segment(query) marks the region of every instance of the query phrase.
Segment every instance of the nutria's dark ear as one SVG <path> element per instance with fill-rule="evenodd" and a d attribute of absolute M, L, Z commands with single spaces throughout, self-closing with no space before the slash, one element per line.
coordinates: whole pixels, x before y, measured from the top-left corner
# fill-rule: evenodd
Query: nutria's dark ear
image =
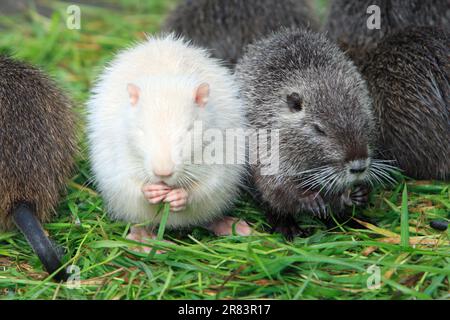
<path fill-rule="evenodd" d="M 140 88 L 134 84 L 130 83 L 127 86 L 130 102 L 132 106 L 136 106 L 139 100 L 140 94 Z"/>
<path fill-rule="evenodd" d="M 293 92 L 287 96 L 287 104 L 290 110 L 294 112 L 297 112 L 302 110 L 303 108 L 303 101 L 299 94 L 295 92 Z"/>

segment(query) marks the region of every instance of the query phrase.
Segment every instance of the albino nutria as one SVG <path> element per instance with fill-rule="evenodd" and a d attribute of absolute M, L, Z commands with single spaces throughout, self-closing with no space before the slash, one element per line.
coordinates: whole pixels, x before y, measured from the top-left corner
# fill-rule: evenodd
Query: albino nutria
<path fill-rule="evenodd" d="M 205 159 L 191 161 L 203 153 L 204 143 L 193 143 L 195 128 L 213 129 L 224 132 L 228 129 L 245 127 L 246 122 L 244 110 L 231 71 L 220 64 L 218 60 L 210 57 L 208 52 L 172 35 L 153 37 L 117 55 L 100 77 L 88 103 L 88 133 L 90 145 L 90 156 L 97 185 L 112 217 L 129 222 L 148 225 L 133 228 L 128 238 L 140 241 L 156 236 L 151 231 L 160 223 L 159 205 L 165 203 L 170 204 L 170 212 L 166 224 L 167 228 L 178 229 L 203 225 L 218 235 L 232 234 L 232 224 L 237 221 L 236 230 L 239 235 L 248 235 L 251 230 L 245 222 L 224 215 L 237 198 L 245 168 L 243 163 L 226 164 L 209 162 Z M 227 154 L 234 156 L 234 149 L 228 149 Z"/>

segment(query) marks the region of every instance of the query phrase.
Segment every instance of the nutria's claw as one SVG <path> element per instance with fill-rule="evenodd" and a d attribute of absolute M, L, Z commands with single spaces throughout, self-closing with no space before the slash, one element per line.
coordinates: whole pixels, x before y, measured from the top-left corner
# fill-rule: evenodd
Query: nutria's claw
<path fill-rule="evenodd" d="M 269 213 L 268 218 L 269 222 L 272 227 L 271 233 L 280 233 L 288 242 L 292 242 L 297 236 L 302 237 L 309 237 L 312 233 L 310 229 L 304 229 L 299 226 L 294 217 L 290 216 L 280 217 L 276 215 L 270 215 Z"/>
<path fill-rule="evenodd" d="M 315 193 L 306 197 L 301 199 L 302 210 L 313 213 L 316 217 L 323 219 L 325 219 L 328 215 L 327 208 L 325 203 L 321 195 Z"/>
<path fill-rule="evenodd" d="M 354 205 L 360 207 L 365 206 L 368 204 L 370 192 L 371 191 L 369 187 L 364 185 L 357 185 L 350 193 L 349 198 L 353 206 Z"/>
<path fill-rule="evenodd" d="M 272 233 L 280 233 L 288 242 L 292 242 L 297 235 L 298 237 L 301 233 L 301 230 L 297 224 L 279 224 L 272 227 Z"/>

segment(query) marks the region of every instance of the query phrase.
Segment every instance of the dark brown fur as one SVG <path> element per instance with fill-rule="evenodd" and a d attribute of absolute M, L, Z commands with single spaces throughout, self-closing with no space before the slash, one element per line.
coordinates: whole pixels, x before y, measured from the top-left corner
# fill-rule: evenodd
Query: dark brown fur
<path fill-rule="evenodd" d="M 71 104 L 67 97 L 56 87 L 55 83 L 36 68 L 0 55 L 0 143 L 1 147 L 0 160 L 0 230 L 10 229 L 13 225 L 10 215 L 15 204 L 21 201 L 30 203 L 36 210 L 37 217 L 42 221 L 47 221 L 51 217 L 58 202 L 59 197 L 73 164 L 73 158 L 76 148 L 76 140 L 74 132 L 74 119 L 71 109 Z"/>
<path fill-rule="evenodd" d="M 450 179 L 450 34 L 444 30 L 430 27 L 420 28 L 410 28 L 384 39 L 370 55 L 368 60 L 362 68 L 362 72 L 366 79 L 373 99 L 373 104 L 380 134 L 378 146 L 382 158 L 396 160 L 399 167 L 404 170 L 406 175 L 420 179 Z"/>
<path fill-rule="evenodd" d="M 197 45 L 210 49 L 213 56 L 226 61 L 230 66 L 234 66 L 242 55 L 246 46 L 282 27 L 309 27 L 313 29 L 318 29 L 318 20 L 314 14 L 310 0 L 184 0 L 169 16 L 164 26 L 165 31 L 172 32 L 183 36 Z"/>
<path fill-rule="evenodd" d="M 385 37 L 407 28 L 418 26 L 433 26 L 449 28 L 450 24 L 450 6 L 448 0 L 333 0 L 325 27 L 329 37 L 339 45 L 341 49 L 346 50 L 357 65 L 361 64 L 366 58 L 367 51 L 374 49 L 379 42 Z M 377 5 L 380 9 L 380 29 L 368 29 L 367 22 L 371 14 L 367 14 L 367 8 L 372 5 Z"/>
<path fill-rule="evenodd" d="M 328 204 L 333 208 L 333 212 L 343 211 L 341 199 L 349 189 L 369 181 L 373 177 L 372 170 L 376 169 L 376 159 L 372 159 L 372 141 L 374 125 L 370 99 L 366 84 L 354 65 L 335 44 L 331 43 L 324 35 L 303 29 L 281 30 L 280 31 L 249 46 L 246 53 L 236 68 L 236 78 L 240 86 L 241 96 L 246 107 L 250 126 L 255 129 L 279 130 L 279 142 L 277 151 L 280 160 L 274 173 L 262 173 L 263 163 L 250 163 L 251 173 L 250 183 L 254 188 L 255 198 L 260 201 L 271 225 L 290 240 L 298 231 L 294 219 L 300 212 L 326 219 L 329 215 Z M 366 176 L 358 176 L 351 173 L 351 166 L 359 160 L 365 163 Z M 326 173 L 311 174 L 311 170 L 318 170 Z M 258 149 L 254 150 L 259 155 Z"/>

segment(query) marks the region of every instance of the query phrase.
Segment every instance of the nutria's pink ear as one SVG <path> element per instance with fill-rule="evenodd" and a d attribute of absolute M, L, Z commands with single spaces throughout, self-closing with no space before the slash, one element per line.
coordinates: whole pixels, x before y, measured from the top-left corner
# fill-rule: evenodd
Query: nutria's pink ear
<path fill-rule="evenodd" d="M 140 88 L 134 84 L 130 83 L 127 85 L 127 89 L 129 94 L 130 102 L 132 106 L 136 106 L 139 100 L 140 92 Z"/>
<path fill-rule="evenodd" d="M 203 83 L 196 89 L 195 100 L 196 104 L 200 107 L 205 107 L 208 101 L 210 92 L 210 88 L 208 83 Z"/>

